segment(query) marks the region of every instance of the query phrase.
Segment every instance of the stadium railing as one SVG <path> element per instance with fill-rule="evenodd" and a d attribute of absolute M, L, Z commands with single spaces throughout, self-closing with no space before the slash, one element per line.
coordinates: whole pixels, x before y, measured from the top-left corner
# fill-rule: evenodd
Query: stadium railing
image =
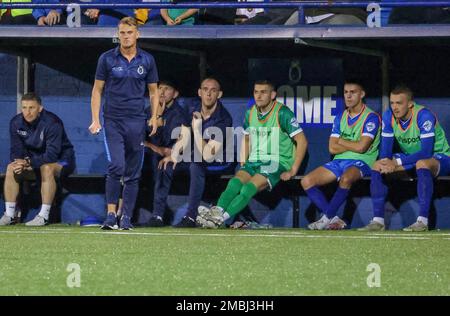
<path fill-rule="evenodd" d="M 190 1 L 176 3 L 168 2 L 163 2 L 159 3 L 153 2 L 147 2 L 137 3 L 124 0 L 113 3 L 97 3 L 95 1 L 89 2 L 72 1 L 74 3 L 22 3 L 18 2 L 10 3 L 4 3 L 0 2 L 0 9 L 65 9 L 69 6 L 73 7 L 75 5 L 82 9 L 96 8 L 97 9 L 136 9 L 140 8 L 153 9 L 186 9 L 190 8 L 194 9 L 213 8 L 261 8 L 265 9 L 270 8 L 298 8 L 299 12 L 299 24 L 305 24 L 305 9 L 312 8 L 368 8 L 369 5 L 377 4 L 381 8 L 410 7 L 446 7 L 450 6 L 450 0 L 441 1 L 413 0 L 404 1 L 388 0 L 377 0 L 369 1 L 365 0 L 357 1 L 340 0 L 332 1 L 321 0 L 315 1 L 302 1 L 304 0 L 290 1 L 262 2 L 256 1 L 246 2 L 248 1 L 236 2 L 200 2 Z"/>

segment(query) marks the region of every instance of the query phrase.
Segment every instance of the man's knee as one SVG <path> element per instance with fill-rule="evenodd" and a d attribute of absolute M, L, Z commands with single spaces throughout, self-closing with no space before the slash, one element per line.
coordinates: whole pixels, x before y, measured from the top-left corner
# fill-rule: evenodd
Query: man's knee
<path fill-rule="evenodd" d="M 55 164 L 45 164 L 40 167 L 41 177 L 44 178 L 48 178 L 53 177 L 56 175 L 56 171 L 57 169 Z"/>
<path fill-rule="evenodd" d="M 430 160 L 420 160 L 416 162 L 416 170 L 421 169 L 429 169 L 431 168 L 431 164 Z"/>
<path fill-rule="evenodd" d="M 301 180 L 301 185 L 304 189 L 308 189 L 314 186 L 315 186 L 315 182 L 313 178 L 311 176 L 307 175 Z"/>
<path fill-rule="evenodd" d="M 124 175 L 125 169 L 125 168 L 124 164 L 110 162 L 108 166 L 108 174 L 113 178 L 120 178 Z"/>
<path fill-rule="evenodd" d="M 345 174 L 343 174 L 340 179 L 339 182 L 340 186 L 346 188 L 350 188 L 352 185 L 356 180 L 353 176 Z"/>

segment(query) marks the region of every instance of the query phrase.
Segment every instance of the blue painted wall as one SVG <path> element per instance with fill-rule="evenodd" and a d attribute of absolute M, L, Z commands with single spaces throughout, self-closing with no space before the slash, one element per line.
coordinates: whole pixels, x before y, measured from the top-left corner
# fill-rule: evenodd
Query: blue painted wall
<path fill-rule="evenodd" d="M 37 64 L 36 69 L 36 91 L 42 95 L 44 106 L 61 117 L 65 124 L 66 131 L 75 147 L 78 173 L 104 173 L 106 168 L 106 160 L 102 135 L 96 136 L 91 136 L 87 129 L 90 123 L 90 105 L 91 83 L 84 82 L 43 65 Z M 0 54 L 0 66 L 2 70 L 0 86 L 0 170 L 5 170 L 9 157 L 9 138 L 8 127 L 9 121 L 16 111 L 16 57 Z M 104 216 L 104 195 L 98 194 L 87 195 L 71 194 L 64 201 L 62 211 L 62 222 L 74 223 L 88 215 Z M 275 226 L 292 226 L 292 203 L 283 197 L 277 205 L 273 205 L 269 208 L 257 200 L 252 201 L 250 207 L 253 212 L 262 223 L 269 223 Z M 322 128 L 306 127 L 305 131 L 310 145 L 309 149 L 310 159 L 307 167 L 308 171 L 328 161 L 327 145 L 330 128 Z M 399 228 L 413 221 L 418 212 L 417 199 L 411 199 L 402 204 L 398 209 L 388 214 L 391 222 L 391 228 Z M 430 107 L 437 115 L 449 136 L 450 130 L 450 98 L 443 98 L 421 97 L 416 100 L 420 103 Z M 372 210 L 370 197 L 356 197 L 352 200 L 357 206 L 357 211 L 353 219 L 353 227 L 361 226 L 370 219 Z M 234 118 L 234 127 L 242 124 L 248 100 L 244 98 L 224 98 L 223 102 Z M 450 208 L 448 198 L 434 200 L 438 215 L 438 228 L 450 227 Z M 187 196 L 171 196 L 169 200 L 169 206 L 175 210 L 174 222 L 178 221 L 183 215 L 186 208 Z M 300 225 L 304 228 L 311 216 L 307 214 L 310 203 L 306 197 L 300 197 L 301 212 Z M 367 104 L 376 110 L 380 110 L 382 101 L 378 98 L 367 98 Z M 150 214 L 143 209 L 139 216 L 140 221 L 144 222 Z M 0 209 L 4 209 L 3 202 Z"/>

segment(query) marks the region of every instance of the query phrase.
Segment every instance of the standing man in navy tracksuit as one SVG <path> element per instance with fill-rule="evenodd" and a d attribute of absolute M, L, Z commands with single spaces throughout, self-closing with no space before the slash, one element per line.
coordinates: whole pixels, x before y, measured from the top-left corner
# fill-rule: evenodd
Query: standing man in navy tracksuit
<path fill-rule="evenodd" d="M 92 123 L 89 127 L 91 134 L 97 134 L 102 128 L 99 117 L 102 92 L 104 93 L 105 99 L 103 111 L 106 152 L 109 162 L 106 181 L 107 216 L 102 229 L 117 229 L 116 208 L 120 194 L 122 176 L 124 184 L 122 195 L 123 200 L 122 215 L 119 225 L 121 229 L 127 230 L 132 228 L 130 218 L 134 208 L 139 188 L 139 181 L 142 165 L 144 150 L 144 138 L 146 117 L 144 112 L 146 87 L 149 89 L 152 114 L 150 121 L 153 126 L 152 134 L 156 131 L 156 125 L 157 117 L 161 112 L 157 90 L 158 75 L 156 66 L 153 56 L 138 48 L 137 41 L 139 34 L 135 18 L 126 17 L 119 22 L 118 31 L 120 46 L 104 53 L 99 58 L 91 100 Z"/>
<path fill-rule="evenodd" d="M 40 97 L 33 93 L 26 93 L 21 100 L 21 113 L 13 117 L 10 123 L 10 137 L 11 141 L 10 162 L 7 168 L 4 186 L 5 204 L 5 213 L 0 219 L 0 226 L 14 224 L 16 201 L 19 191 L 19 185 L 24 180 L 40 179 L 42 203 L 39 214 L 32 220 L 26 223 L 27 226 L 45 226 L 48 222 L 50 209 L 53 202 L 57 186 L 55 178 L 71 174 L 75 168 L 75 159 L 73 147 L 65 132 L 63 124 L 59 117 L 43 108 Z"/>

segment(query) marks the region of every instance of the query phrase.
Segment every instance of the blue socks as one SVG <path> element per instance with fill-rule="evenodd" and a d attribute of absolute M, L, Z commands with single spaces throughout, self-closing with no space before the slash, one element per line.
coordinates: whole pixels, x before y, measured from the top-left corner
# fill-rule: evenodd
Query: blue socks
<path fill-rule="evenodd" d="M 339 208 L 347 198 L 349 191 L 349 189 L 345 189 L 340 187 L 338 187 L 326 210 L 326 214 L 329 219 L 335 217 L 337 212 Z"/>
<path fill-rule="evenodd" d="M 379 217 L 384 218 L 384 210 L 385 200 L 388 193 L 388 189 L 384 181 L 380 172 L 372 170 L 371 175 L 371 179 L 370 188 L 373 206 L 374 217 Z"/>
<path fill-rule="evenodd" d="M 329 206 L 329 204 L 326 199 L 325 195 L 323 193 L 318 187 L 314 186 L 309 189 L 305 191 L 310 199 L 319 209 L 322 213 L 325 213 Z"/>
<path fill-rule="evenodd" d="M 419 216 L 426 217 L 428 218 L 429 214 L 429 211 L 432 199 L 434 186 L 433 177 L 429 169 L 418 169 L 416 173 L 417 173 L 417 191 L 420 208 Z"/>

